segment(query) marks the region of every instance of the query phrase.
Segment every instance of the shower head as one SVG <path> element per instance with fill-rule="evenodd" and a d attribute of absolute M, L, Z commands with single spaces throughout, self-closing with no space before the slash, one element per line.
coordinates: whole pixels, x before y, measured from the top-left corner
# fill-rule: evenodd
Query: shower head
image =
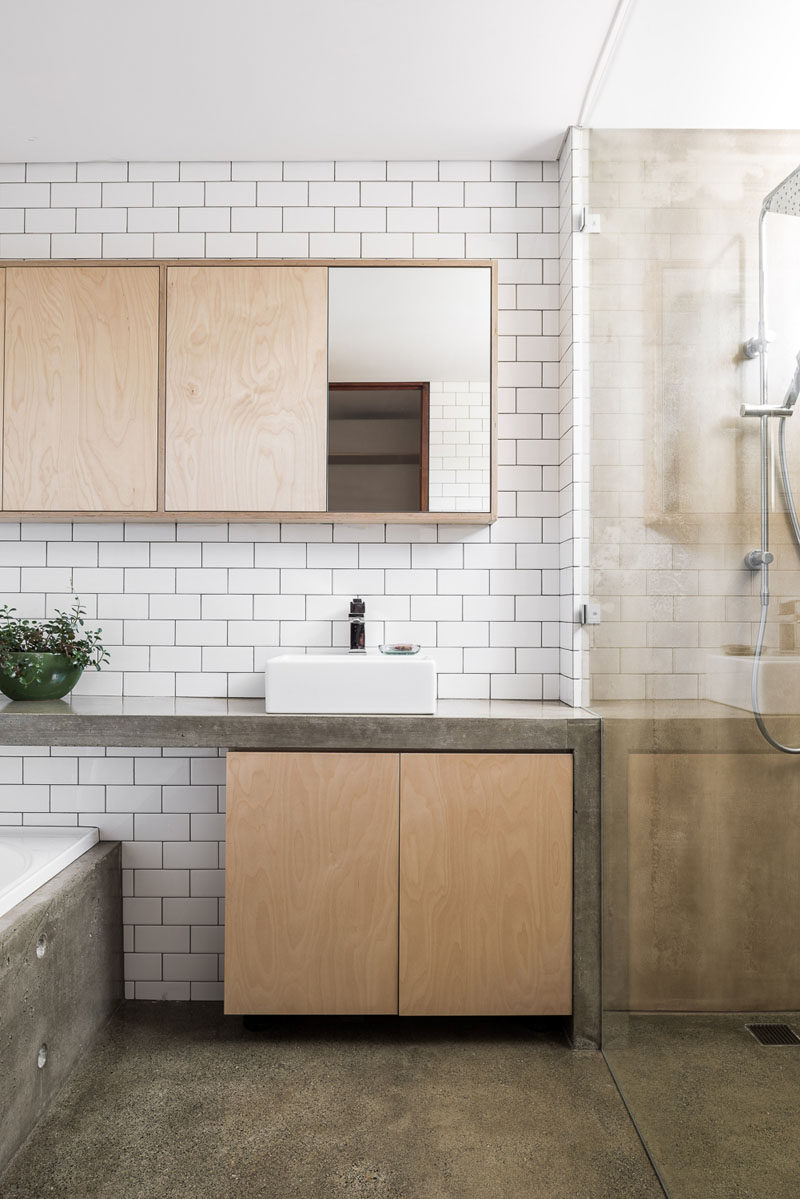
<path fill-rule="evenodd" d="M 762 211 L 794 216 L 800 216 L 800 166 L 793 171 L 793 172 L 768 194 L 763 203 Z"/>
<path fill-rule="evenodd" d="M 783 402 L 783 407 L 790 410 L 793 408 L 800 394 L 800 352 L 797 353 L 797 365 L 792 379 L 786 392 Z"/>

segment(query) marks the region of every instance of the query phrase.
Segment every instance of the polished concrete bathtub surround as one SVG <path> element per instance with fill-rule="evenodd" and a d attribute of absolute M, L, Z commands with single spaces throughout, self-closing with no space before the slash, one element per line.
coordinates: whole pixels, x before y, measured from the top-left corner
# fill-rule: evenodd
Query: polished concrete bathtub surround
<path fill-rule="evenodd" d="M 576 1044 L 599 1045 L 600 897 L 600 723 L 593 714 L 556 703 L 440 701 L 436 716 L 301 716 L 264 714 L 263 700 L 121 699 L 75 696 L 70 703 L 5 704 L 0 707 L 0 770 L 20 770 L 14 781 L 0 785 L 1 820 L 7 823 L 91 823 L 100 826 L 101 836 L 122 840 L 127 995 L 140 999 L 222 999 L 225 820 L 225 749 L 378 751 L 567 752 L 573 755 L 573 1011 L 571 1028 Z"/>
<path fill-rule="evenodd" d="M 120 845 L 106 842 L 95 846 L 0 919 L 0 1172 L 88 1048 L 122 996 L 122 945 L 121 940 Z M 39 1066 L 40 1047 L 46 1046 L 46 1060 Z"/>
<path fill-rule="evenodd" d="M 243 1030 L 241 1020 L 222 1017 L 216 1004 L 126 1004 L 99 1037 L 0 1184 L 4 1199 L 37 1199 L 50 1193 L 64 1199 L 185 1196 L 200 1199 L 260 1196 L 264 1199 L 561 1199 L 653 1199 L 662 1194 L 602 1058 L 596 1051 L 573 1052 L 547 1024 L 523 1021 L 436 1021 L 277 1019 L 255 1034 Z"/>

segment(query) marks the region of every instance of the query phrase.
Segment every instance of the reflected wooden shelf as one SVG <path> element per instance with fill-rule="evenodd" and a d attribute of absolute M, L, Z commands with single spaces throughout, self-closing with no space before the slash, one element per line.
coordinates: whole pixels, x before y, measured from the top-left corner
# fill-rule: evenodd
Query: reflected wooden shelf
<path fill-rule="evenodd" d="M 329 412 L 329 423 L 334 423 L 350 421 L 362 421 L 366 420 L 373 421 L 391 420 L 400 421 L 410 421 L 415 418 L 410 417 L 407 411 L 386 409 L 378 409 L 368 412 Z"/>
<path fill-rule="evenodd" d="M 346 453 L 328 455 L 328 464 L 337 466 L 350 465 L 413 465 L 418 466 L 420 462 L 420 454 L 413 454 Z"/>

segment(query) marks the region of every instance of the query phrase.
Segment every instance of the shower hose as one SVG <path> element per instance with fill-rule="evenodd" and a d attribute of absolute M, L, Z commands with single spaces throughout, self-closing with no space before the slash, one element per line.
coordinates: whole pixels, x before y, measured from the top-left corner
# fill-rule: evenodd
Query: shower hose
<path fill-rule="evenodd" d="M 759 676 L 769 605 L 769 566 L 765 564 L 762 568 L 761 612 L 752 672 L 752 701 L 753 713 L 758 727 L 766 741 L 779 751 L 790 754 L 800 754 L 800 747 L 793 747 L 785 745 L 772 736 L 766 726 L 759 702 Z M 787 463 L 785 438 L 786 420 L 782 419 L 779 423 L 778 446 L 781 484 L 798 549 L 800 549 L 800 526 L 795 505 Z"/>

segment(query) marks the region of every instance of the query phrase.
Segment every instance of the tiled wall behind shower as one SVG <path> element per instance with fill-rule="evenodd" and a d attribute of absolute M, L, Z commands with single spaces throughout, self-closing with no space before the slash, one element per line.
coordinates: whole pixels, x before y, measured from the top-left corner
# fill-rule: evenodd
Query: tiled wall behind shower
<path fill-rule="evenodd" d="M 757 327 L 757 222 L 763 196 L 800 163 L 800 135 L 795 133 L 636 131 L 591 132 L 590 207 L 600 218 L 600 232 L 591 237 L 592 371 L 592 532 L 593 592 L 603 607 L 603 625 L 591 630 L 592 699 L 706 699 L 711 677 L 753 646 L 759 612 L 758 579 L 743 564 L 744 553 L 759 543 L 758 423 L 739 418 L 739 403 L 758 401 L 758 366 L 741 358 L 740 346 Z M 769 354 L 775 401 L 781 402 L 800 344 L 800 305 L 796 285 L 800 246 L 800 221 L 770 216 L 767 227 L 769 325 L 777 335 Z M 787 525 L 777 484 L 770 489 L 774 564 L 769 646 L 793 642 L 787 630 L 800 595 L 800 559 Z M 789 462 L 800 491 L 800 428 L 788 427 Z"/>

